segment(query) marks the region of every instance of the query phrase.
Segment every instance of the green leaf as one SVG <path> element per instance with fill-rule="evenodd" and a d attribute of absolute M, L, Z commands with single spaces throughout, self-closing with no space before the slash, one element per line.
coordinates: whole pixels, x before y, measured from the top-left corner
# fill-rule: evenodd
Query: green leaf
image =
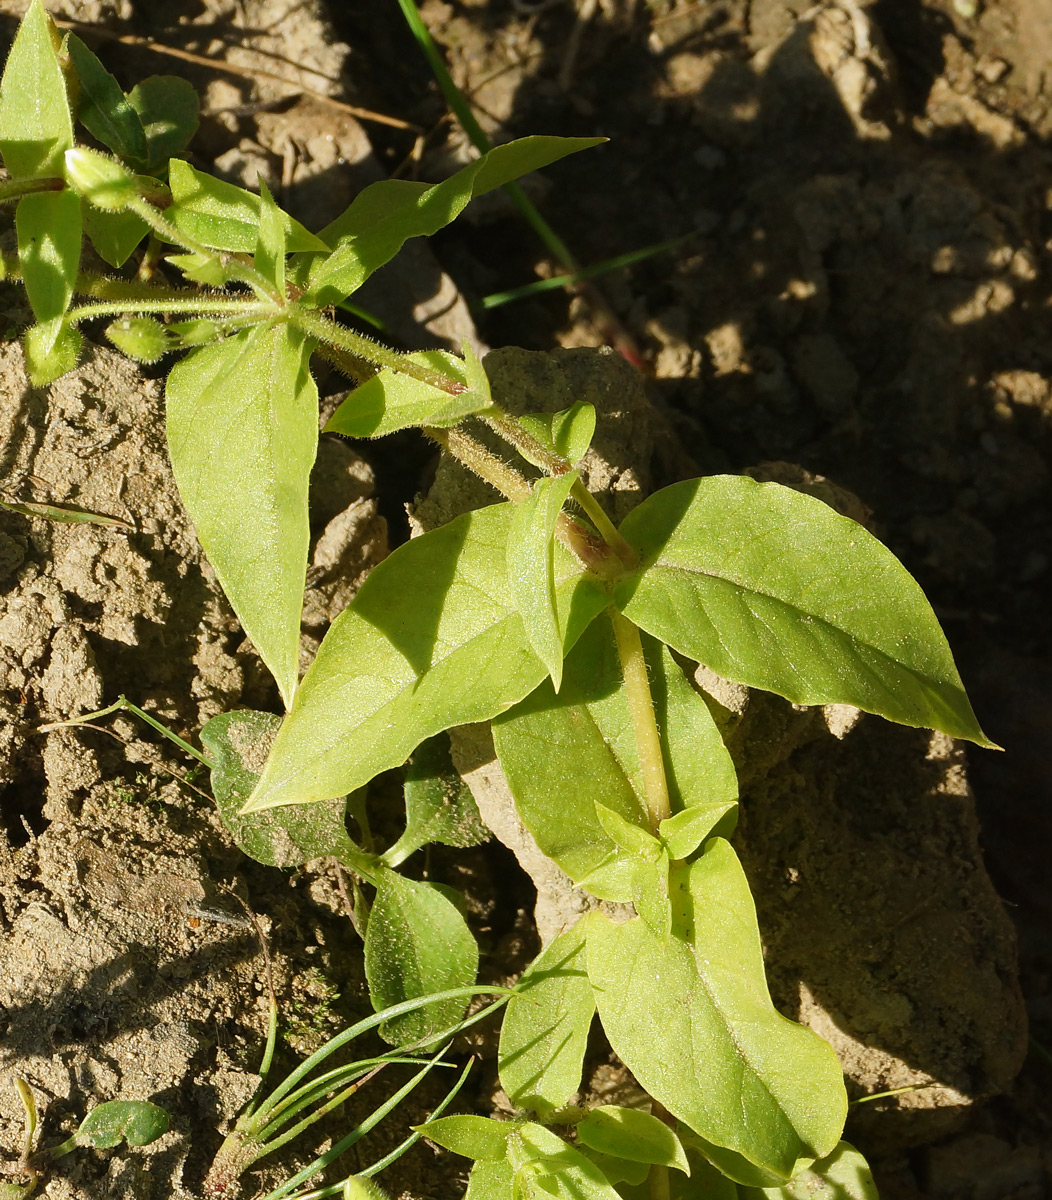
<path fill-rule="evenodd" d="M 640 919 L 620 925 L 598 917 L 588 927 L 587 963 L 602 1024 L 616 1053 L 652 1097 L 706 1140 L 733 1152 L 787 1182 L 802 1157 L 827 1155 L 838 1142 L 847 1110 L 841 1069 L 830 1047 L 810 1030 L 781 1016 L 771 1003 L 764 975 L 761 946 L 750 889 L 732 848 L 723 839 L 713 839 L 697 862 L 672 867 L 673 937 L 659 938 Z"/>
<path fill-rule="evenodd" d="M 635 1162 L 600 1153 L 578 1142 L 578 1150 L 597 1166 L 602 1172 L 607 1181 L 613 1184 L 627 1183 L 636 1186 L 644 1184 L 649 1176 L 650 1168 L 649 1163 Z"/>
<path fill-rule="evenodd" d="M 338 303 L 359 288 L 368 276 L 389 261 L 409 238 L 432 235 L 455 219 L 471 199 L 567 155 L 601 143 L 603 138 L 529 137 L 496 147 L 437 186 L 405 180 L 383 180 L 365 188 L 342 215 L 320 232 L 323 240 L 333 247 L 333 253 L 312 263 L 309 274 L 309 298 L 312 304 L 322 307 Z"/>
<path fill-rule="evenodd" d="M 13 179 L 61 176 L 63 155 L 73 144 L 73 127 L 65 81 L 57 53 L 60 43 L 59 35 L 40 0 L 33 0 L 17 30 L 0 83 L 0 152 L 8 172 Z"/>
<path fill-rule="evenodd" d="M 275 715 L 246 709 L 218 715 L 207 722 L 200 732 L 201 741 L 212 760 L 211 785 L 220 816 L 239 848 L 252 859 L 270 866 L 289 868 L 323 856 L 332 856 L 369 878 L 377 870 L 347 835 L 345 823 L 346 800 L 340 798 L 308 807 L 290 807 L 242 816 L 239 811 L 254 786 L 281 719 Z"/>
<path fill-rule="evenodd" d="M 508 1138 L 516 1129 L 515 1123 L 468 1115 L 439 1118 L 413 1128 L 440 1146 L 452 1152 L 477 1161 L 498 1162 L 506 1159 Z"/>
<path fill-rule="evenodd" d="M 412 426 L 444 427 L 456 424 L 466 416 L 489 407 L 491 401 L 488 394 L 468 389 L 454 395 L 399 371 L 385 368 L 349 394 L 336 410 L 323 430 L 353 437 L 378 437 Z M 466 384 L 465 363 L 446 351 L 433 350 L 414 353 L 407 356 L 411 361 L 427 366 L 457 383 Z"/>
<path fill-rule="evenodd" d="M 129 211 L 104 211 L 89 205 L 85 207 L 83 214 L 84 230 L 98 254 L 113 267 L 121 267 L 149 231 L 149 225 L 134 213 Z"/>
<path fill-rule="evenodd" d="M 554 939 L 529 966 L 518 983 L 517 994 L 509 1000 L 501 1028 L 498 1063 L 501 1083 L 514 1106 L 544 1115 L 565 1106 L 581 1086 L 582 1066 L 595 1005 L 585 966 L 586 917 Z"/>
<path fill-rule="evenodd" d="M 491 833 L 482 821 L 470 790 L 454 767 L 450 754 L 448 737 L 442 735 L 425 740 L 415 751 L 407 768 L 405 785 L 406 827 L 401 837 L 383 856 L 384 862 L 393 869 L 423 845 L 436 842 L 460 848 L 481 844 L 489 839 Z"/>
<path fill-rule="evenodd" d="M 596 417 L 594 406 L 584 402 L 576 402 L 569 408 L 555 413 L 527 414 L 519 417 L 519 421 L 527 431 L 547 448 L 576 466 L 587 451 L 595 431 Z M 543 466 L 538 460 L 534 465 Z"/>
<path fill-rule="evenodd" d="M 587 631 L 565 661 L 563 685 L 557 697 L 548 682 L 493 724 L 494 743 L 521 817 L 540 846 L 573 879 L 603 899 L 627 901 L 634 897 L 635 863 L 620 851 L 599 820 L 595 800 L 643 830 L 648 826 L 643 779 L 614 636 L 609 621 L 601 619 Z M 672 804 L 676 810 L 697 805 L 711 811 L 713 821 L 727 813 L 738 795 L 734 769 L 705 702 L 695 693 L 670 655 L 650 639 L 643 637 Z"/>
<path fill-rule="evenodd" d="M 268 281 L 272 282 L 280 295 L 285 296 L 286 216 L 274 201 L 264 179 L 260 175 L 259 180 L 261 204 L 258 237 L 254 257 L 254 266 Z"/>
<path fill-rule="evenodd" d="M 75 1135 L 77 1144 L 98 1149 L 111 1149 L 126 1141 L 130 1146 L 137 1147 L 148 1145 L 165 1134 L 170 1126 L 167 1112 L 158 1106 L 146 1101 L 126 1101 L 116 1100 L 101 1104 L 91 1110 L 82 1122 Z"/>
<path fill-rule="evenodd" d="M 154 172 L 186 148 L 198 128 L 200 104 L 197 94 L 191 85 L 181 77 L 165 75 L 155 75 L 148 77 L 138 84 L 127 97 L 129 105 L 139 116 L 146 140 L 146 156 L 139 164 L 146 172 Z"/>
<path fill-rule="evenodd" d="M 511 519 L 511 504 L 504 503 L 471 512 L 398 548 L 372 571 L 356 597 L 330 628 L 300 688 L 248 807 L 252 809 L 330 798 L 356 789 L 381 771 L 401 765 L 421 741 L 454 725 L 489 719 L 517 702 L 544 678 L 545 668 L 532 651 L 505 575 L 504 550 Z M 557 603 L 564 644 L 570 646 L 607 601 L 600 584 L 559 547 L 557 551 Z"/>
<path fill-rule="evenodd" d="M 659 828 L 659 836 L 672 860 L 685 859 L 697 849 L 708 837 L 718 834 L 727 838 L 733 833 L 737 815 L 737 801 L 728 801 L 722 804 L 700 805 L 682 811 L 662 821 Z"/>
<path fill-rule="evenodd" d="M 522 1196 L 526 1200 L 603 1200 L 621 1200 L 617 1192 L 594 1163 L 583 1154 L 543 1126 L 529 1122 L 518 1128 L 508 1141 L 509 1158 L 515 1170 L 515 1197 Z"/>
<path fill-rule="evenodd" d="M 76 367 L 84 340 L 79 331 L 68 326 L 60 316 L 44 325 L 34 325 L 27 330 L 24 339 L 27 372 L 33 385 L 39 387 L 47 385 Z"/>
<path fill-rule="evenodd" d="M 879 1200 L 877 1189 L 865 1158 L 847 1142 L 841 1141 L 831 1154 L 802 1171 L 784 1186 L 764 1189 L 741 1188 L 738 1193 L 741 1200 L 807 1200 Z"/>
<path fill-rule="evenodd" d="M 0 508 L 26 516 L 37 517 L 56 522 L 76 524 L 80 523 L 93 524 L 106 527 L 122 528 L 131 531 L 136 531 L 134 526 L 121 519 L 68 506 L 50 504 L 42 502 L 27 501 L 22 503 L 0 500 Z"/>
<path fill-rule="evenodd" d="M 476 1161 L 470 1173 L 468 1187 L 462 1200 L 512 1200 L 514 1193 L 514 1171 L 509 1162 Z"/>
<path fill-rule="evenodd" d="M 649 1113 L 614 1105 L 602 1105 L 589 1111 L 576 1127 L 578 1141 L 601 1153 L 628 1160 L 674 1168 L 688 1175 L 690 1170 L 685 1151 L 674 1131 L 665 1123 Z"/>
<path fill-rule="evenodd" d="M 175 227 L 192 239 L 214 249 L 253 254 L 257 247 L 262 207 L 261 196 L 198 171 L 182 160 L 174 159 L 170 162 L 168 176 L 173 202 L 165 214 Z M 287 252 L 324 249 L 326 244 L 282 211 Z"/>
<path fill-rule="evenodd" d="M 364 944 L 364 963 L 373 1007 L 377 1011 L 426 995 L 474 983 L 478 967 L 478 947 L 457 907 L 442 890 L 431 884 L 410 880 L 389 869 L 382 869 L 375 880 L 376 895 L 370 910 Z M 379 1029 L 382 1037 L 396 1045 L 423 1044 L 462 1018 L 466 1001 L 454 998 L 387 1020 Z"/>
<path fill-rule="evenodd" d="M 63 315 L 69 306 L 79 266 L 81 247 L 81 200 L 71 191 L 30 193 L 19 200 L 15 218 L 20 265 L 27 294 L 36 319 L 43 325 Z"/>
<path fill-rule="evenodd" d="M 555 478 L 545 477 L 536 481 L 529 496 L 516 505 L 506 550 L 509 579 L 533 649 L 546 666 L 556 693 L 561 687 L 563 668 L 563 650 L 556 620 L 554 586 L 554 533 L 561 510 L 577 477 L 576 471 Z"/>
<path fill-rule="evenodd" d="M 129 102 L 116 80 L 78 36 L 70 32 L 67 36 L 66 45 L 80 84 L 78 118 L 96 139 L 122 158 L 145 162 L 147 155 L 147 143 L 140 116 Z"/>
<path fill-rule="evenodd" d="M 173 368 L 166 386 L 168 439 L 173 470 L 182 499 L 195 525 L 198 537 L 240 622 L 274 676 L 287 707 L 291 703 L 298 675 L 300 621 L 308 551 L 308 480 L 318 444 L 317 389 L 307 366 L 311 347 L 293 327 L 280 323 L 256 326 L 218 344 L 195 350 Z"/>
<path fill-rule="evenodd" d="M 67 151 L 64 156 L 64 174 L 68 186 L 94 206 L 107 211 L 122 211 L 140 197 L 138 179 L 130 170 L 110 156 L 86 147 L 79 146 Z"/>
<path fill-rule="evenodd" d="M 224 287 L 233 277 L 232 267 L 217 257 L 209 257 L 203 254 L 193 254 L 166 255 L 166 261 L 181 271 L 189 281 L 211 287 Z"/>
<path fill-rule="evenodd" d="M 635 822 L 629 821 L 597 800 L 595 804 L 597 818 L 604 830 L 619 849 L 637 858 L 649 863 L 656 862 L 661 857 L 663 848 L 659 840 Z"/>
<path fill-rule="evenodd" d="M 484 368 L 473 348 L 467 340 L 463 340 L 461 345 L 464 362 L 465 380 L 469 390 L 475 392 L 484 397 L 491 403 L 492 399 L 489 380 Z"/>
<path fill-rule="evenodd" d="M 812 497 L 780 485 L 734 476 L 718 476 L 671 485 L 650 497 L 625 518 L 621 531 L 643 560 L 640 572 L 619 585 L 615 599 L 629 619 L 681 652 L 734 681 L 769 690 L 800 704 L 848 703 L 904 724 L 932 728 L 990 747 L 975 718 L 940 627 L 919 587 L 892 554 L 864 528 Z"/>
<path fill-rule="evenodd" d="M 344 1181 L 341 1200 L 390 1200 L 390 1195 L 370 1178 L 363 1176 L 350 1176 Z"/>

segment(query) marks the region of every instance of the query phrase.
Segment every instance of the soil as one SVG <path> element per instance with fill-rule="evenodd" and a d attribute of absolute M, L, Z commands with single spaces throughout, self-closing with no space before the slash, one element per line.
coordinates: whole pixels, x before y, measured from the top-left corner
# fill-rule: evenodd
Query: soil
<path fill-rule="evenodd" d="M 655 487 L 701 472 L 762 468 L 798 485 L 844 488 L 933 599 L 984 727 L 1006 753 L 974 752 L 847 713 L 803 713 L 699 679 L 738 715 L 736 753 L 745 781 L 740 851 L 755 888 L 776 1002 L 832 1037 L 858 1094 L 925 1080 L 940 1086 L 857 1109 L 849 1135 L 872 1157 L 884 1197 L 1035 1200 L 1052 1193 L 1052 949 L 1046 864 L 1052 833 L 1049 589 L 1052 366 L 1049 311 L 1052 217 L 1052 11 L 1045 0 L 456 0 L 426 0 L 422 12 L 483 124 L 497 140 L 530 133 L 605 134 L 611 143 L 549 169 L 527 188 L 579 261 L 589 266 L 661 241 L 675 244 L 594 281 L 602 296 L 553 290 L 494 309 L 481 298 L 560 271 L 500 194 L 476 203 L 450 231 L 401 259 L 357 299 L 384 319 L 398 345 L 519 346 L 534 352 L 615 344 L 639 363 L 650 411 L 613 478 Z M 66 524 L 0 510 L 0 780 L 6 847 L 0 855 L 0 1063 L 35 1087 L 47 1144 L 67 1136 L 88 1106 L 117 1096 L 155 1099 L 173 1114 L 173 1132 L 147 1150 L 70 1155 L 43 1191 L 50 1197 L 200 1196 L 210 1155 L 255 1084 L 266 1019 L 265 934 L 292 1050 L 302 1053 L 367 1009 L 358 946 L 331 868 L 285 873 L 251 864 L 228 842 L 209 799 L 181 782 L 188 760 L 124 713 L 100 731 L 37 728 L 108 705 L 122 692 L 185 737 L 229 707 L 276 708 L 276 698 L 202 559 L 166 468 L 159 382 L 103 348 L 45 393 L 27 387 L 14 343 L 0 348 L 1 499 L 75 505 L 121 524 Z M 437 180 L 469 155 L 395 6 L 277 0 L 174 0 L 162 6 L 68 0 L 53 11 L 99 25 L 93 43 L 126 87 L 151 71 L 184 72 L 202 93 L 206 115 L 193 149 L 197 164 L 251 185 L 260 172 L 300 220 L 317 227 L 385 172 Z M 419 440 L 401 436 L 361 447 L 325 441 L 312 495 L 315 543 L 303 657 L 387 545 L 409 535 L 405 511 L 435 472 Z M 432 858 L 429 876 L 466 890 L 488 980 L 512 978 L 537 947 L 531 884 L 500 845 Z M 383 1180 L 401 1200 L 452 1200 L 462 1192 L 463 1163 L 420 1146 Z M 8 1084 L 0 1085 L 0 1145 L 9 1160 L 21 1144 L 21 1111 Z M 484 1113 L 493 1101 L 492 1036 L 480 1036 L 484 1066 L 461 1099 Z M 106 39 L 126 31 L 215 60 L 203 67 Z M 592 1093 L 630 1086 L 598 1048 Z M 4 289 L 2 313 L 13 337 L 26 316 L 16 291 Z M 266 1191 L 303 1161 L 295 1156 L 253 1178 Z M 410 123 L 411 129 L 362 120 L 333 99 Z M 441 1093 L 428 1093 L 407 1115 L 415 1121 Z M 403 1135 L 395 1129 L 369 1148 L 379 1154 Z M 533 360 L 551 381 L 561 358 Z"/>

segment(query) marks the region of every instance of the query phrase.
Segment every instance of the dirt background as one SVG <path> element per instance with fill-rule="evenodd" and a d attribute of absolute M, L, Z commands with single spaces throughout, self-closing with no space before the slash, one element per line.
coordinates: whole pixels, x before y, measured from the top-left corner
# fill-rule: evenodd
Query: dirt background
<path fill-rule="evenodd" d="M 1052 1191 L 1052 951 L 1046 867 L 1052 823 L 1048 760 L 1052 655 L 1047 626 L 1052 389 L 1048 243 L 1052 235 L 1052 12 L 1045 0 L 829 1 L 428 0 L 423 14 L 487 130 L 498 139 L 531 133 L 606 134 L 612 142 L 528 181 L 530 191 L 579 261 L 588 265 L 671 238 L 677 246 L 596 280 L 608 308 L 561 291 L 487 311 L 481 298 L 558 270 L 501 196 L 491 197 L 360 297 L 407 347 L 451 337 L 541 351 L 616 342 L 641 361 L 652 430 L 633 449 L 656 486 L 703 471 L 744 470 L 775 459 L 833 481 L 862 500 L 874 529 L 918 577 L 940 614 L 984 727 L 1007 753 L 967 753 L 959 749 L 885 726 L 756 707 L 737 748 L 746 783 L 742 853 L 756 889 L 777 1001 L 840 1039 L 857 1092 L 931 1079 L 941 1086 L 856 1112 L 850 1133 L 873 1158 L 885 1197 L 1037 1200 Z M 270 935 L 289 1043 L 301 1053 L 365 1009 L 357 948 L 332 872 L 282 874 L 248 864 L 227 842 L 205 798 L 170 779 L 188 764 L 126 718 L 107 723 L 125 744 L 91 731 L 36 734 L 35 728 L 128 695 L 187 736 L 224 707 L 274 705 L 275 697 L 201 560 L 165 468 L 158 385 L 104 350 L 47 394 L 27 389 L 14 345 L 0 359 L 3 498 L 72 502 L 135 527 L 69 526 L 0 511 L 0 650 L 3 679 L 0 1001 L 2 1064 L 29 1077 L 45 1113 L 44 1140 L 59 1140 L 89 1104 L 121 1094 L 153 1098 L 173 1111 L 173 1130 L 152 1152 L 70 1157 L 47 1196 L 198 1196 L 221 1129 L 252 1091 L 264 1024 L 265 986 L 257 936 L 230 887 Z M 436 180 L 469 156 L 394 5 L 174 0 L 162 6 L 92 0 L 54 10 L 100 26 L 93 44 L 126 87 L 148 72 L 179 70 L 202 91 L 205 113 L 193 161 L 243 183 L 262 173 L 299 219 L 315 226 L 336 214 L 363 184 L 388 172 Z M 409 435 L 356 449 L 327 442 L 314 489 L 315 547 L 304 656 L 370 565 L 409 532 L 404 512 L 433 468 L 427 448 Z M 535 949 L 530 884 L 497 845 L 463 856 L 434 855 L 429 876 L 467 889 L 488 979 L 508 979 Z M 421 1147 L 385 1183 L 407 1200 L 452 1200 L 461 1193 L 462 1164 Z M 9 1158 L 21 1138 L 17 1101 L 0 1086 L 0 1137 Z M 112 41 L 128 33 L 214 60 L 203 67 Z M 485 1064 L 466 1102 L 488 1112 L 493 1069 Z M 625 1086 L 599 1049 L 592 1090 Z M 27 314 L 7 289 L 0 308 L 12 337 Z M 346 102 L 409 125 L 355 119 Z"/>

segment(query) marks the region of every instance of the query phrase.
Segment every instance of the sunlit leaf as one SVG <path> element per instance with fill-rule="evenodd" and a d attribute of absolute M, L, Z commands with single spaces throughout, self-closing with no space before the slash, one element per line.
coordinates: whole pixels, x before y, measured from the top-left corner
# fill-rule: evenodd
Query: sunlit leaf
<path fill-rule="evenodd" d="M 470 1173 L 468 1187 L 462 1200 L 514 1200 L 514 1172 L 509 1162 L 476 1161 Z"/>
<path fill-rule="evenodd" d="M 444 892 L 433 884 L 407 879 L 390 869 L 381 869 L 375 879 L 376 895 L 369 912 L 364 949 L 365 969 L 374 1010 L 379 1011 L 408 1000 L 474 983 L 478 967 L 478 947 L 458 908 Z M 397 1045 L 422 1043 L 456 1023 L 464 1013 L 465 1001 L 453 998 L 388 1020 L 380 1028 L 381 1036 Z"/>
<path fill-rule="evenodd" d="M 576 1127 L 578 1141 L 595 1150 L 615 1157 L 673 1168 L 689 1175 L 690 1170 L 684 1149 L 674 1131 L 664 1122 L 649 1113 L 616 1105 L 602 1105 L 590 1110 Z"/>
<path fill-rule="evenodd" d="M 509 1159 L 515 1170 L 515 1195 L 531 1200 L 621 1200 L 617 1192 L 594 1163 L 578 1150 L 564 1142 L 552 1131 L 536 1123 L 528 1122 L 518 1128 L 508 1141 Z"/>
<path fill-rule="evenodd" d="M 19 261 L 27 294 L 36 319 L 44 326 L 65 313 L 71 300 L 79 266 L 82 235 L 80 198 L 71 191 L 48 191 L 27 195 L 19 200 L 15 216 Z M 50 353 L 52 346 L 41 346 Z M 59 327 L 53 326 L 56 338 Z"/>
<path fill-rule="evenodd" d="M 519 417 L 519 421 L 532 436 L 548 449 L 575 465 L 581 461 L 590 444 L 596 427 L 596 413 L 593 405 L 583 402 L 576 402 L 570 408 L 554 413 L 527 414 Z M 538 461 L 534 465 L 544 465 Z"/>
<path fill-rule="evenodd" d="M 514 596 L 534 651 L 546 666 L 556 692 L 561 686 L 563 667 L 563 650 L 556 619 L 554 592 L 554 534 L 561 510 L 577 477 L 574 471 L 558 477 L 544 477 L 536 481 L 529 496 L 516 505 L 507 546 L 508 573 Z"/>
<path fill-rule="evenodd" d="M 6 169 L 13 179 L 61 176 L 63 155 L 73 144 L 73 127 L 65 81 L 57 54 L 61 38 L 40 0 L 32 0 L 15 36 L 0 83 L 0 150 Z"/>
<path fill-rule="evenodd" d="M 413 1127 L 430 1140 L 452 1152 L 475 1160 L 488 1161 L 500 1161 L 506 1159 L 508 1137 L 517 1129 L 514 1123 L 469 1115 L 462 1115 L 441 1118 Z"/>
<path fill-rule="evenodd" d="M 861 526 L 814 498 L 775 483 L 758 483 L 747 477 L 717 476 L 672 485 L 649 497 L 624 520 L 622 532 L 643 560 L 640 572 L 619 585 L 616 598 L 625 615 L 648 632 L 728 679 L 774 692 L 798 704 L 846 703 L 908 725 L 930 727 L 989 746 L 977 723 L 942 631 L 921 589 L 892 554 Z"/>
<path fill-rule="evenodd" d="M 555 938 L 530 965 L 519 981 L 518 992 L 508 1003 L 501 1029 L 498 1060 L 501 1083 L 514 1106 L 544 1114 L 567 1105 L 581 1086 L 583 1064 L 595 1003 L 585 966 L 585 938 L 587 917 Z"/>
<path fill-rule="evenodd" d="M 469 388 L 455 395 L 401 372 L 386 367 L 350 393 L 341 403 L 325 427 L 325 432 L 333 432 L 353 437 L 377 437 L 415 426 L 445 427 L 456 424 L 466 416 L 484 409 L 491 404 L 490 395 Z M 409 354 L 409 360 L 428 367 L 459 384 L 466 384 L 467 376 L 464 362 L 448 352 L 435 350 Z"/>
<path fill-rule="evenodd" d="M 256 326 L 225 341 L 193 351 L 173 368 L 166 387 L 168 440 L 175 479 L 201 543 L 237 616 L 276 680 L 286 705 L 291 703 L 298 674 L 300 623 L 309 539 L 308 480 L 317 447 L 317 389 L 308 369 L 310 345 L 290 326 L 280 323 Z"/>
<path fill-rule="evenodd" d="M 769 999 L 754 907 L 745 876 L 728 842 L 714 838 L 694 863 L 672 867 L 671 890 L 674 915 L 672 937 L 657 937 L 641 919 L 620 924 L 598 917 L 587 928 L 587 963 L 602 1024 L 616 1053 L 655 1100 L 708 1141 L 728 1149 L 787 1182 L 801 1158 L 827 1155 L 838 1142 L 847 1110 L 841 1069 L 830 1047 L 812 1031 L 781 1016 Z"/>
<path fill-rule="evenodd" d="M 280 295 L 285 295 L 286 216 L 276 204 L 264 180 L 261 176 L 259 180 L 261 205 L 257 245 L 255 249 L 254 266 L 275 288 Z"/>
<path fill-rule="evenodd" d="M 510 503 L 473 511 L 398 548 L 374 569 L 349 607 L 334 621 L 298 691 L 296 702 L 282 727 L 249 808 L 308 802 L 351 792 L 383 770 L 401 765 L 422 740 L 455 725 L 492 718 L 533 690 L 547 672 L 532 650 L 506 578 L 504 550 L 511 518 Z M 570 646 L 607 600 L 602 587 L 559 546 L 557 553 L 557 608 L 565 645 Z"/>
<path fill-rule="evenodd" d="M 471 199 L 567 155 L 601 143 L 603 138 L 528 137 L 496 147 L 437 186 L 406 180 L 383 180 L 366 187 L 342 215 L 320 232 L 324 242 L 333 247 L 333 253 L 312 263 L 308 283 L 311 303 L 322 306 L 338 303 L 357 289 L 369 275 L 394 257 L 407 239 L 433 234 L 456 218 Z"/>
<path fill-rule="evenodd" d="M 202 244 L 215 249 L 252 254 L 257 247 L 262 202 L 260 196 L 197 170 L 182 160 L 174 159 L 169 164 L 168 179 L 173 202 L 165 214 L 175 227 Z M 286 214 L 282 213 L 287 252 L 324 249 L 326 244 Z"/>

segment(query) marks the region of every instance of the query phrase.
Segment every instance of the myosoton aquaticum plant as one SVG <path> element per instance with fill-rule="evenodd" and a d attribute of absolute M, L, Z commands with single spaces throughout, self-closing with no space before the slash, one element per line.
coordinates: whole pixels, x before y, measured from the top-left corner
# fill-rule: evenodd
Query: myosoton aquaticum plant
<path fill-rule="evenodd" d="M 7 277 L 22 279 L 36 320 L 24 339 L 30 377 L 43 385 L 76 364 L 82 323 L 107 317 L 110 340 L 143 361 L 185 350 L 166 380 L 167 429 L 174 476 L 203 546 L 238 617 L 276 681 L 285 714 L 225 713 L 202 731 L 221 812 L 247 852 L 277 862 L 275 830 L 305 858 L 327 853 L 345 864 L 373 898 L 360 906 L 367 977 L 377 1010 L 434 992 L 462 990 L 445 1004 L 407 1010 L 383 1027 L 390 1042 L 417 1045 L 458 1020 L 479 962 L 476 944 L 449 893 L 396 869 L 428 841 L 471 842 L 478 819 L 438 737 L 454 726 L 487 720 L 521 819 L 543 851 L 593 897 L 633 905 L 635 916 L 617 922 L 595 911 L 547 945 L 506 1007 L 500 1042 L 500 1078 L 521 1118 L 441 1117 L 423 1129 L 433 1141 L 472 1159 L 469 1200 L 875 1195 L 863 1159 L 841 1140 L 847 1101 L 838 1061 L 822 1038 L 777 1013 L 767 991 L 753 900 L 733 847 L 736 777 L 711 711 L 680 664 L 703 663 L 723 677 L 809 705 L 839 702 L 986 745 L 935 617 L 915 581 L 873 535 L 811 496 L 737 475 L 692 479 L 651 494 L 616 528 L 577 474 L 597 417 L 583 402 L 557 414 L 512 417 L 491 393 L 484 365 L 470 352 L 399 354 L 336 322 L 329 314 L 411 238 L 440 230 L 473 198 L 601 139 L 532 137 L 497 147 L 437 186 L 397 179 L 368 186 L 336 220 L 315 234 L 284 213 L 261 183 L 260 196 L 214 178 L 179 158 L 196 124 L 196 100 L 183 80 L 154 76 L 126 95 L 78 37 L 61 38 L 38 0 L 33 1 L 14 42 L 0 88 L 0 148 L 8 174 L 0 199 L 14 204 L 18 254 L 2 260 Z M 298 678 L 299 627 L 308 551 L 308 482 L 318 439 L 318 394 L 309 366 L 320 354 L 359 381 L 325 428 L 358 439 L 418 426 L 507 497 L 409 541 L 381 563 L 330 629 L 306 675 Z M 382 855 L 351 839 L 343 815 L 375 776 L 408 763 L 405 835 Z M 646 1108 L 572 1108 L 594 1017 L 653 1103 Z M 135 278 L 81 272 L 82 238 L 116 270 L 143 246 Z M 476 436 L 481 425 L 501 436 L 507 453 L 494 455 Z M 273 739 L 263 766 L 249 769 L 245 748 Z M 87 130 L 96 149 L 75 142 L 75 120 Z"/>

